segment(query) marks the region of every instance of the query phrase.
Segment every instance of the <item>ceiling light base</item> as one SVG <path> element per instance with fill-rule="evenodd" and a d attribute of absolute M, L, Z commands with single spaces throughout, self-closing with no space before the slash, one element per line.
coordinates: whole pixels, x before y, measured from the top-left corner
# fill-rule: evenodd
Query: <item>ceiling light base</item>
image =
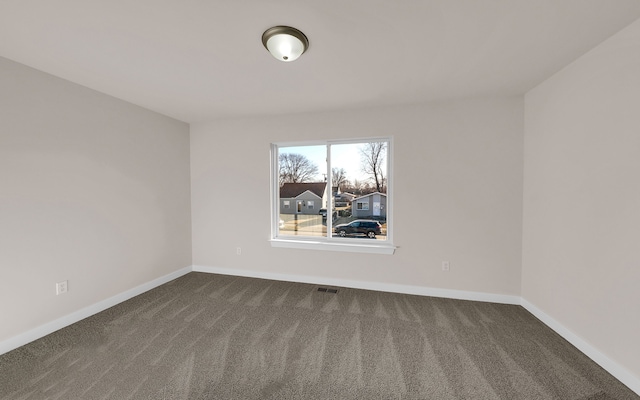
<path fill-rule="evenodd" d="M 277 59 L 284 62 L 289 62 L 294 61 L 307 50 L 309 46 L 309 42 L 307 38 L 302 32 L 295 28 L 287 26 L 276 26 L 266 30 L 262 36 L 262 42 L 266 49 Z"/>

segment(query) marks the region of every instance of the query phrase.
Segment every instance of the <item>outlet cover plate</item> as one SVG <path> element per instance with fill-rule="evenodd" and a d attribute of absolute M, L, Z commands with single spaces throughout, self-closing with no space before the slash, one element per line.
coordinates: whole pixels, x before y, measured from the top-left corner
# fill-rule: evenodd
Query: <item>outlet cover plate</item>
<path fill-rule="evenodd" d="M 66 293 L 68 290 L 68 281 L 64 280 L 66 281 L 63 281 L 56 283 L 56 295 L 58 295 Z"/>

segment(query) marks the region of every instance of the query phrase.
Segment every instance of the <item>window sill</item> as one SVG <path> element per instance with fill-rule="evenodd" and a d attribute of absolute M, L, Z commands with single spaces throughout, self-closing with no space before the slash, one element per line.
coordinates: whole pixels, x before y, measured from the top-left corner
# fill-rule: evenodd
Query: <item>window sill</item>
<path fill-rule="evenodd" d="M 316 250 L 349 252 L 379 254 L 386 254 L 390 255 L 394 254 L 396 247 L 390 244 L 363 244 L 351 242 L 343 243 L 328 241 L 299 240 L 275 238 L 270 240 L 272 247 Z"/>

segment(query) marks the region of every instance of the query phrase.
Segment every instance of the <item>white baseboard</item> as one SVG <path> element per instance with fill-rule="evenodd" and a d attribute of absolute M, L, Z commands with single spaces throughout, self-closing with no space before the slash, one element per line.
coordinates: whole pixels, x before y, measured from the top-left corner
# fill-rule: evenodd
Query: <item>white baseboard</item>
<path fill-rule="evenodd" d="M 273 280 L 305 283 L 352 288 L 379 291 L 426 296 L 449 298 L 456 299 L 498 303 L 505 304 L 520 305 L 520 297 L 516 296 L 446 289 L 407 285 L 365 281 L 358 281 L 302 275 L 293 275 L 259 271 L 234 269 L 193 265 L 193 272 L 201 272 L 267 279 Z"/>
<path fill-rule="evenodd" d="M 532 314 L 594 361 L 637 394 L 640 395 L 640 379 L 632 373 L 620 365 L 609 358 L 593 346 L 567 328 L 531 303 L 522 297 L 521 305 Z"/>
<path fill-rule="evenodd" d="M 100 312 L 170 281 L 186 274 L 192 271 L 192 267 L 186 267 L 179 270 L 148 282 L 109 298 L 52 321 L 26 332 L 13 337 L 4 341 L 0 342 L 0 355 L 8 352 L 63 328 Z"/>

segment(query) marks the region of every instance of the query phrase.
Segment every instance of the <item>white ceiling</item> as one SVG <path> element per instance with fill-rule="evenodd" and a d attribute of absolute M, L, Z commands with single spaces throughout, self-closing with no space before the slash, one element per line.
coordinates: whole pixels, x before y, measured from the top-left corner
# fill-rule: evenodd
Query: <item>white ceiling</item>
<path fill-rule="evenodd" d="M 0 0 L 0 56 L 2 56 L 189 123 L 225 117 L 357 108 L 453 98 L 521 94 L 640 17 L 640 0 L 226 0 Z M 310 40 L 310 49 L 298 60 L 289 64 L 277 61 L 261 45 L 262 32 L 273 25 L 291 25 L 303 31 Z"/>

